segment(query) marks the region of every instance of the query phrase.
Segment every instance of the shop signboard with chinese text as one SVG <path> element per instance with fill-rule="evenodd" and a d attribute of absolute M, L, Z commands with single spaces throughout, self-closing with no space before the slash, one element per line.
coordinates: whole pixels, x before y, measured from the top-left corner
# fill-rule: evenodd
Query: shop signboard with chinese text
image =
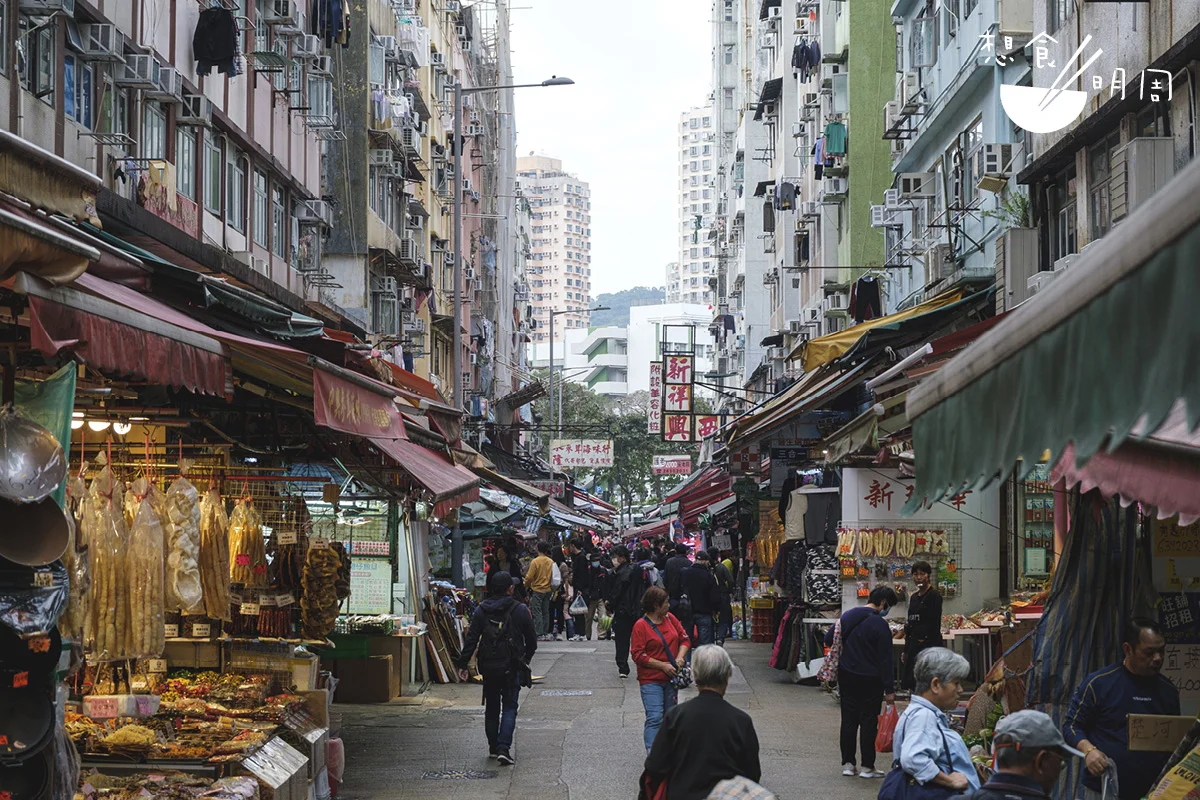
<path fill-rule="evenodd" d="M 314 395 L 314 416 L 317 424 L 331 429 L 377 439 L 389 439 L 406 438 L 402 420 L 393 398 L 366 389 L 320 369 L 313 369 Z"/>
<path fill-rule="evenodd" d="M 662 438 L 666 441 L 673 442 L 693 442 L 693 433 L 692 428 L 693 422 L 691 414 L 683 413 L 663 413 L 663 422 Z"/>
<path fill-rule="evenodd" d="M 605 468 L 613 466 L 613 440 L 566 440 L 556 439 L 551 441 L 551 465 L 555 468 Z"/>
<path fill-rule="evenodd" d="M 662 434 L 662 382 L 663 366 L 662 362 L 651 362 L 649 377 L 649 408 L 647 433 L 652 434 Z"/>
<path fill-rule="evenodd" d="M 715 436 L 720 426 L 720 421 L 718 415 L 705 415 L 701 414 L 696 416 L 695 421 L 695 437 L 698 442 Z"/>
<path fill-rule="evenodd" d="M 690 386 L 694 381 L 694 356 L 690 355 L 665 355 L 663 363 L 663 382 L 665 386 L 684 385 Z"/>
<path fill-rule="evenodd" d="M 656 475 L 689 475 L 692 471 L 692 460 L 690 455 L 653 455 L 652 460 L 652 473 Z"/>
<path fill-rule="evenodd" d="M 1152 530 L 1153 561 L 1152 566 L 1154 585 L 1161 592 L 1181 592 L 1200 593 L 1200 523 L 1181 527 L 1176 519 L 1154 520 Z"/>
<path fill-rule="evenodd" d="M 566 485 L 566 481 L 556 480 L 531 480 L 526 482 L 531 486 L 547 493 L 552 497 L 557 498 L 563 498 L 567 496 Z"/>
<path fill-rule="evenodd" d="M 351 590 L 348 612 L 354 614 L 390 614 L 392 610 L 392 595 L 393 569 L 390 560 L 359 557 L 352 559 L 350 580 Z"/>

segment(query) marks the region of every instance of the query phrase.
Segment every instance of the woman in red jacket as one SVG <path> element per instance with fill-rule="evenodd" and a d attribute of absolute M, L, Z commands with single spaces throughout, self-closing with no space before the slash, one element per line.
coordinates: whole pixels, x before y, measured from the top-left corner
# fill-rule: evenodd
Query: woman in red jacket
<path fill-rule="evenodd" d="M 679 667 L 684 666 L 691 641 L 677 618 L 669 612 L 669 595 L 662 587 L 652 586 L 643 594 L 642 605 L 644 615 L 633 627 L 631 638 L 631 654 L 636 664 L 642 699 L 646 715 L 644 730 L 644 743 L 648 753 L 666 713 L 677 704 L 677 689 L 670 684 Z"/>

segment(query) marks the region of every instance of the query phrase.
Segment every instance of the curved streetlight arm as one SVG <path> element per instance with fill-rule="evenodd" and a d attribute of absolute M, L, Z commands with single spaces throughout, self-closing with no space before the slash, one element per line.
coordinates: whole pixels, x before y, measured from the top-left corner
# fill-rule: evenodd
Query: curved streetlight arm
<path fill-rule="evenodd" d="M 505 85 L 478 87 L 465 87 L 461 90 L 464 95 L 490 91 L 523 88 L 536 88 L 556 86 L 572 85 L 575 83 L 572 79 L 564 77 L 552 76 L 551 78 L 539 83 Z"/>

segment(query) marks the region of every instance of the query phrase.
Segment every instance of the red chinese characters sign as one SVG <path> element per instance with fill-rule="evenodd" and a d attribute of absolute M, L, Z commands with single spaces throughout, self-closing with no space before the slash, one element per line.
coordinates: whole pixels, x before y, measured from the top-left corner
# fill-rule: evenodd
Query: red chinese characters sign
<path fill-rule="evenodd" d="M 715 415 L 698 415 L 695 419 L 695 438 L 699 441 L 715 436 L 719 428 L 719 417 Z"/>
<path fill-rule="evenodd" d="M 664 441 L 681 442 L 688 442 L 693 441 L 692 414 L 664 413 L 663 418 L 663 437 Z"/>
<path fill-rule="evenodd" d="M 669 355 L 664 357 L 663 376 L 664 385 L 670 386 L 675 385 L 692 384 L 694 379 L 694 357 L 690 355 Z"/>
<path fill-rule="evenodd" d="M 406 438 L 403 422 L 393 398 L 368 390 L 320 369 L 315 369 L 313 373 L 314 391 L 314 416 L 317 424 L 335 430 L 377 439 L 397 439 Z"/>
<path fill-rule="evenodd" d="M 556 439 L 551 441 L 551 465 L 556 468 L 603 468 L 613 466 L 613 445 L 611 440 L 564 440 Z"/>
<path fill-rule="evenodd" d="M 673 385 L 665 387 L 663 402 L 663 412 L 668 413 L 684 413 L 692 411 L 692 396 L 693 386 L 689 385 Z"/>
<path fill-rule="evenodd" d="M 662 362 L 651 362 L 649 377 L 649 408 L 647 433 L 652 434 L 660 434 L 662 430 L 662 378 L 663 366 Z"/>

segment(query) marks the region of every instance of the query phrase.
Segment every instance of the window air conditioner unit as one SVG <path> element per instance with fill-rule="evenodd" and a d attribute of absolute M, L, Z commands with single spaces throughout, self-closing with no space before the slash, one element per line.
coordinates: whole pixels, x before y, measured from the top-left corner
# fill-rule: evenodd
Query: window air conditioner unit
<path fill-rule="evenodd" d="M 332 58 L 329 56 L 315 56 L 309 63 L 309 75 L 332 76 Z"/>
<path fill-rule="evenodd" d="M 483 291 L 482 280 L 477 279 L 472 282 L 471 287 L 473 291 L 477 293 Z"/>
<path fill-rule="evenodd" d="M 787 358 L 787 352 L 785 348 L 781 347 L 769 347 L 766 354 L 768 359 L 781 361 Z"/>
<path fill-rule="evenodd" d="M 900 200 L 900 193 L 899 189 L 887 189 L 884 194 L 884 206 L 890 211 L 898 210 L 901 209 Z"/>
<path fill-rule="evenodd" d="M 270 0 L 269 6 L 265 20 L 266 24 L 276 28 L 276 33 L 287 35 L 294 34 L 298 35 L 305 32 L 304 13 L 298 0 Z"/>
<path fill-rule="evenodd" d="M 470 267 L 465 267 L 463 271 L 464 277 L 465 280 L 470 281 L 474 280 L 475 276 L 474 268 Z"/>
<path fill-rule="evenodd" d="M 768 18 L 776 19 L 780 18 L 781 14 L 781 7 L 778 5 L 768 8 Z"/>
<path fill-rule="evenodd" d="M 801 206 L 802 215 L 806 217 L 816 217 L 820 215 L 820 204 L 816 201 L 805 201 Z"/>
<path fill-rule="evenodd" d="M 458 0 L 446 0 L 445 4 L 447 13 L 461 13 L 461 2 Z"/>
<path fill-rule="evenodd" d="M 310 57 L 320 55 L 323 51 L 323 43 L 320 37 L 313 35 L 303 35 L 295 38 L 293 42 L 293 56 L 298 57 Z"/>
<path fill-rule="evenodd" d="M 463 52 L 471 52 L 472 46 L 471 40 L 467 39 L 460 39 L 460 45 Z"/>
<path fill-rule="evenodd" d="M 803 122 L 793 123 L 792 130 L 792 134 L 793 138 L 807 137 L 807 124 Z"/>
<path fill-rule="evenodd" d="M 325 200 L 313 199 L 299 204 L 297 211 L 297 217 L 302 224 L 321 224 L 332 227 L 332 208 Z"/>
<path fill-rule="evenodd" d="M 789 320 L 788 325 L 788 333 L 792 335 L 799 335 L 803 333 L 806 327 L 804 322 L 800 320 Z"/>
<path fill-rule="evenodd" d="M 935 173 L 900 173 L 899 178 L 899 190 L 901 199 L 929 199 L 935 197 Z"/>
<path fill-rule="evenodd" d="M 833 178 L 825 178 L 823 181 L 823 191 L 827 197 L 838 197 L 846 195 L 848 191 L 848 179 L 839 177 Z"/>
<path fill-rule="evenodd" d="M 825 314 L 840 314 L 846 312 L 849 298 L 848 293 L 842 292 L 833 292 L 822 300 L 822 309 Z"/>
<path fill-rule="evenodd" d="M 176 125 L 193 126 L 210 126 L 212 119 L 212 105 L 210 100 L 204 96 L 185 93 L 182 98 L 182 103 L 176 112 Z"/>
<path fill-rule="evenodd" d="M 412 127 L 405 127 L 401 129 L 401 136 L 402 146 L 408 150 L 414 152 L 419 156 L 421 155 L 422 145 L 422 139 L 417 129 Z"/>
<path fill-rule="evenodd" d="M 817 107 L 820 103 L 820 94 L 816 92 L 806 92 L 804 95 L 804 105 L 808 107 Z"/>
<path fill-rule="evenodd" d="M 922 89 L 920 80 L 920 76 L 918 72 L 904 72 L 902 87 L 902 106 L 901 111 L 905 114 L 913 114 L 918 112 L 920 107 L 920 96 Z"/>
<path fill-rule="evenodd" d="M 871 205 L 871 227 L 900 227 L 902 226 L 897 214 L 885 205 Z"/>
<path fill-rule="evenodd" d="M 464 133 L 466 136 L 475 137 L 483 135 L 484 132 L 482 124 L 476 123 L 471 123 L 466 126 Z"/>
<path fill-rule="evenodd" d="M 380 166 L 393 163 L 394 158 L 394 154 L 391 149 L 383 148 L 371 149 L 369 152 L 369 164 L 372 166 Z"/>
<path fill-rule="evenodd" d="M 927 250 L 924 257 L 926 268 L 927 278 L 930 282 L 949 278 L 954 274 L 956 266 L 953 251 L 950 245 L 946 243 L 939 243 Z"/>
<path fill-rule="evenodd" d="M 150 55 L 135 54 L 127 56 L 123 68 L 118 68 L 116 75 L 116 83 L 129 88 L 136 88 L 153 90 L 157 88 L 157 72 L 159 68 L 158 62 Z"/>
<path fill-rule="evenodd" d="M 436 52 L 431 52 L 430 57 L 430 62 L 432 66 L 445 66 L 445 57 L 442 53 Z"/>
<path fill-rule="evenodd" d="M 400 259 L 407 261 L 416 261 L 418 256 L 417 245 L 416 241 L 411 238 L 403 238 L 400 242 Z"/>
<path fill-rule="evenodd" d="M 480 202 L 481 196 L 478 191 L 472 191 L 470 194 L 471 199 L 476 202 Z"/>
<path fill-rule="evenodd" d="M 478 353 L 470 353 L 470 364 L 474 366 L 478 363 Z"/>
<path fill-rule="evenodd" d="M 468 31 L 466 26 L 460 25 L 456 27 L 457 35 L 459 39 L 466 39 L 468 36 Z"/>
<path fill-rule="evenodd" d="M 1067 269 L 1078 259 L 1080 254 L 1076 253 L 1067 255 L 1055 261 L 1052 266 L 1053 272 L 1058 273 Z"/>
<path fill-rule="evenodd" d="M 146 89 L 146 97 L 166 102 L 182 102 L 182 77 L 175 68 L 159 65 L 154 89 Z"/>
<path fill-rule="evenodd" d="M 388 276 L 372 278 L 372 294 L 395 296 L 398 290 L 398 283 L 396 278 Z"/>
<path fill-rule="evenodd" d="M 469 192 L 473 191 L 473 184 L 471 179 L 466 177 L 462 179 L 462 190 L 465 192 Z"/>
<path fill-rule="evenodd" d="M 399 51 L 396 37 L 390 36 L 379 36 L 376 40 L 377 44 L 383 49 L 385 59 L 389 61 L 395 61 L 399 60 Z"/>
<path fill-rule="evenodd" d="M 93 61 L 112 61 L 123 62 L 124 36 L 113 24 L 84 24 L 79 26 L 81 40 L 84 47 L 83 55 L 85 59 Z"/>
<path fill-rule="evenodd" d="M 806 17 L 796 18 L 796 35 L 810 35 L 810 20 Z"/>

